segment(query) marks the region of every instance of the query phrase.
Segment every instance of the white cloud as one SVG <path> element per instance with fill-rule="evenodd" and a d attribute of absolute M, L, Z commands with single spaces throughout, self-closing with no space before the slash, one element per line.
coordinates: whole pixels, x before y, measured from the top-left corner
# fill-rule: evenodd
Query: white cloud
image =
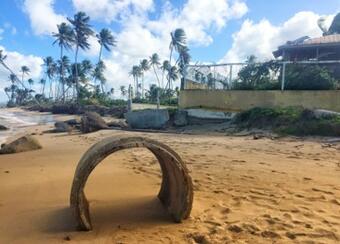
<path fill-rule="evenodd" d="M 72 0 L 74 6 L 77 11 L 82 11 L 87 13 L 92 18 L 98 20 L 102 20 L 106 22 L 111 22 L 116 20 L 122 16 L 128 14 L 133 11 L 140 13 L 154 9 L 153 8 L 153 0 Z"/>
<path fill-rule="evenodd" d="M 317 37 L 322 34 L 320 29 L 318 28 L 317 21 L 320 17 L 318 14 L 311 12 L 299 12 L 282 24 L 277 26 L 270 23 L 267 19 L 263 19 L 257 23 L 255 23 L 248 19 L 244 21 L 239 31 L 233 34 L 233 43 L 231 48 L 222 59 L 221 62 L 235 62 L 244 61 L 246 57 L 253 54 L 261 60 L 265 60 L 273 58 L 272 53 L 278 46 L 283 44 L 287 41 L 296 39 L 303 36 Z M 327 16 L 327 22 L 329 23 L 333 16 Z"/>
<path fill-rule="evenodd" d="M 12 51 L 6 51 L 5 47 L 0 46 L 0 50 L 3 50 L 4 54 L 7 55 L 7 59 L 6 57 L 5 62 L 18 76 L 20 74 L 20 70 L 21 66 L 25 65 L 30 68 L 30 73 L 29 75 L 32 79 L 37 81 L 41 76 L 42 70 L 43 58 L 32 55 L 24 55 L 20 53 Z M 11 85 L 8 78 L 10 74 L 1 64 L 0 67 L 0 93 L 4 93 L 3 92 L 4 87 Z M 3 100 L 4 98 L 5 97 L 0 95 L 0 100 Z"/>
<path fill-rule="evenodd" d="M 57 31 L 57 24 L 66 21 L 66 18 L 63 16 L 55 13 L 53 7 L 55 0 L 25 0 L 23 5 L 24 10 L 28 15 L 30 19 L 31 27 L 36 35 L 49 34 L 53 32 Z"/>

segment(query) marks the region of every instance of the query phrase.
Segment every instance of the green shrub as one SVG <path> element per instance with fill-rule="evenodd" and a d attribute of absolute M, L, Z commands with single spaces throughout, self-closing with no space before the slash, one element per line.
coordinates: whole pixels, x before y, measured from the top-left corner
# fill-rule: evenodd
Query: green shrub
<path fill-rule="evenodd" d="M 316 65 L 304 65 L 290 64 L 292 65 L 287 65 L 286 69 L 285 80 L 285 89 L 288 90 L 327 90 L 334 89 L 336 81 L 332 76 L 331 72 L 327 68 Z"/>

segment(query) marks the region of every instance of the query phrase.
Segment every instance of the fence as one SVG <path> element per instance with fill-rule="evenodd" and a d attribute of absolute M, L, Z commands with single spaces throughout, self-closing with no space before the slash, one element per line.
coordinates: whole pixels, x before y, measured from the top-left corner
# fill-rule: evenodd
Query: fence
<path fill-rule="evenodd" d="M 250 63 L 225 63 L 223 64 L 205 64 L 187 65 L 186 69 L 184 89 L 221 89 L 228 90 L 232 89 L 233 82 L 238 81 L 239 79 L 239 73 L 243 67 L 244 67 Z M 295 62 L 291 61 L 274 61 L 272 62 L 280 68 L 279 74 L 274 72 L 268 73 L 272 80 L 277 80 L 281 83 L 280 86 L 281 90 L 285 90 L 286 78 L 286 67 L 288 64 L 295 65 L 318 65 L 328 67 L 336 73 L 340 77 L 340 60 L 322 61 L 299 61 Z M 259 65 L 265 64 L 264 62 L 254 62 L 250 64 Z M 278 80 L 280 76 L 280 81 Z"/>

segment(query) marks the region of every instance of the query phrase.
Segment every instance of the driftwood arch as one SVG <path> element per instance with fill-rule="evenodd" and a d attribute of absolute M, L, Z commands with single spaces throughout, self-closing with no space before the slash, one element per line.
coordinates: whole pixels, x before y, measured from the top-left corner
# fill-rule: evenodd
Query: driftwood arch
<path fill-rule="evenodd" d="M 89 205 L 84 190 L 85 185 L 90 174 L 93 170 L 104 158 L 117 151 L 130 148 L 143 147 L 151 151 L 159 161 L 162 173 L 162 182 L 158 197 L 163 205 L 167 210 L 175 222 L 179 222 L 189 217 L 191 211 L 193 199 L 193 191 L 192 180 L 184 163 L 176 152 L 169 147 L 157 141 L 140 137 L 129 137 L 125 138 L 108 138 L 101 141 L 92 146 L 83 156 L 79 162 L 75 172 L 71 192 L 70 200 L 71 208 L 75 216 L 78 226 L 80 230 L 91 230 L 92 227 L 89 210 Z"/>

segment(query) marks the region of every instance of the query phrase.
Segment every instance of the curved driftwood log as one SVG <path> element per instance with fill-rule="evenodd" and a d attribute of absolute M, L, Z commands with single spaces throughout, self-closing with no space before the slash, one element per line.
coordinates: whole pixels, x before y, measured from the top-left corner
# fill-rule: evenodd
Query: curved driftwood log
<path fill-rule="evenodd" d="M 191 211 L 193 199 L 193 193 L 192 180 L 184 163 L 176 152 L 169 147 L 156 141 L 139 137 L 118 138 L 108 138 L 101 141 L 92 146 L 83 156 L 77 166 L 72 187 L 70 201 L 71 207 L 74 213 L 80 230 L 91 230 L 92 228 L 89 211 L 89 205 L 84 192 L 84 187 L 89 176 L 92 171 L 104 158 L 117 151 L 130 148 L 140 147 L 144 147 L 150 150 L 159 161 L 162 173 L 162 182 L 160 191 L 158 197 L 175 222 L 179 222 L 189 217 Z"/>

